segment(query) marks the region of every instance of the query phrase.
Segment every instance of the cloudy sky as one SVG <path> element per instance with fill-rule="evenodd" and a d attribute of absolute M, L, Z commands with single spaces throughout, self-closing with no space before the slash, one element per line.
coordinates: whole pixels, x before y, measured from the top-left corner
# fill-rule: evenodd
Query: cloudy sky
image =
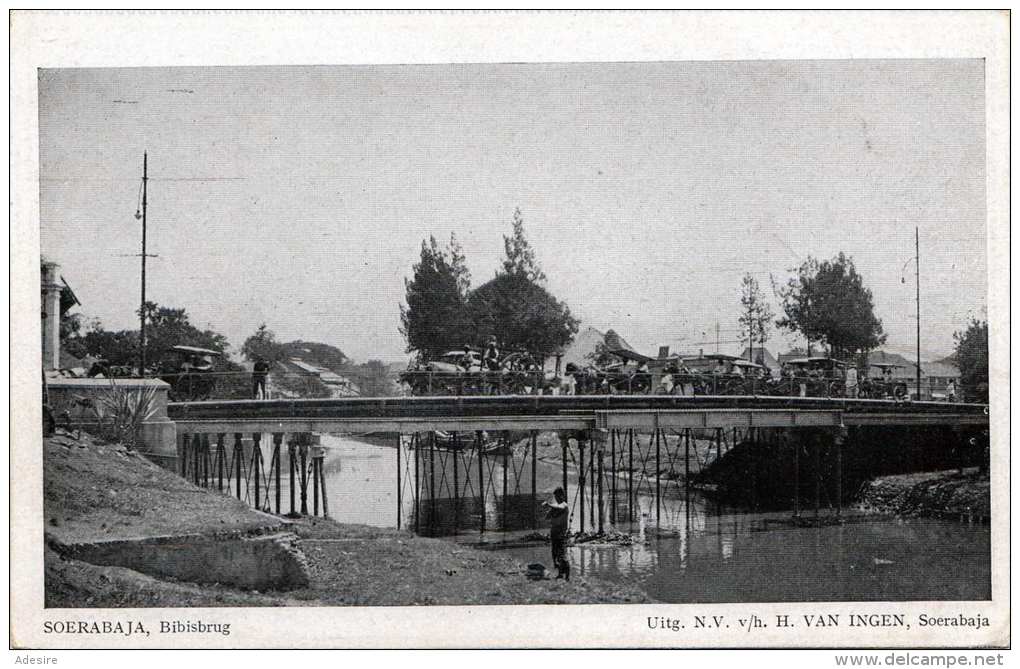
<path fill-rule="evenodd" d="M 860 60 L 585 64 L 244 68 L 68 69 L 40 71 L 41 252 L 59 263 L 87 313 L 111 329 L 134 327 L 139 295 L 139 193 L 143 151 L 149 151 L 149 252 L 148 297 L 161 304 L 186 307 L 194 323 L 224 332 L 236 347 L 264 321 L 280 338 L 334 343 L 355 359 L 402 359 L 399 306 L 423 237 L 458 235 L 477 285 L 494 276 L 515 206 L 519 207 L 551 291 L 569 304 L 586 325 L 617 329 L 634 347 L 651 352 L 662 343 L 684 351 L 713 350 L 717 322 L 725 351 L 736 350 L 740 276 L 752 271 L 768 294 L 804 258 L 851 254 L 870 288 L 889 337 L 887 349 L 910 353 L 914 347 L 914 226 L 921 227 L 922 354 L 926 357 L 951 353 L 953 332 L 986 308 L 984 69 L 981 60 L 879 61 Z M 783 348 L 794 339 L 776 335 L 769 348 Z"/>

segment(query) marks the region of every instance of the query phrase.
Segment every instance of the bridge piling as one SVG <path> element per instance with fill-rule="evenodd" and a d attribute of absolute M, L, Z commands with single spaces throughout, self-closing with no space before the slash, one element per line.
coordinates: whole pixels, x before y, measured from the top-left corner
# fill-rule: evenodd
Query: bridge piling
<path fill-rule="evenodd" d="M 819 517 L 821 482 L 820 451 L 822 447 L 818 435 L 812 434 L 815 483 L 814 496 L 814 514 L 816 523 Z"/>
<path fill-rule="evenodd" d="M 569 439 L 561 433 L 558 436 L 560 440 L 561 450 L 561 476 L 562 478 L 561 485 L 567 500 L 569 500 L 568 487 L 568 463 Z"/>
<path fill-rule="evenodd" d="M 242 481 L 242 473 L 243 449 L 242 434 L 238 432 L 234 434 L 235 443 L 234 444 L 234 456 L 236 472 L 235 480 L 236 492 L 236 496 L 239 500 L 242 499 L 241 485 Z"/>
<path fill-rule="evenodd" d="M 788 432 L 784 436 L 784 441 L 788 443 L 792 443 L 794 454 L 794 510 L 793 514 L 794 518 L 799 518 L 800 514 L 800 456 L 801 446 L 799 441 L 795 439 L 790 440 Z"/>
<path fill-rule="evenodd" d="M 415 481 L 414 486 L 414 505 L 415 527 L 415 533 L 420 533 L 420 440 L 420 436 L 417 432 L 412 435 L 412 445 L 415 457 L 414 468 Z"/>
<path fill-rule="evenodd" d="M 313 453 L 312 462 L 313 513 L 316 518 L 319 514 L 319 499 L 320 477 L 320 472 L 321 458 Z"/>
<path fill-rule="evenodd" d="M 252 459 L 253 463 L 252 467 L 254 487 L 254 505 L 257 510 L 262 510 L 261 505 L 261 474 L 260 467 L 262 458 L 261 455 L 261 434 L 257 432 L 252 434 L 253 447 L 252 452 Z"/>
<path fill-rule="evenodd" d="M 306 435 L 302 434 L 299 447 L 300 465 L 300 515 L 308 515 L 307 493 L 308 475 L 308 464 L 307 460 L 308 452 L 308 445 Z"/>
<path fill-rule="evenodd" d="M 459 533 L 461 510 L 461 500 L 459 470 L 459 463 L 461 452 L 460 448 L 459 433 L 454 431 L 453 436 L 453 450 L 452 454 L 453 458 L 454 494 L 454 531 Z M 469 473 L 465 472 L 466 476 Z"/>
<path fill-rule="evenodd" d="M 281 511 L 281 448 L 283 440 L 283 433 L 273 433 L 273 450 L 271 467 L 275 473 L 275 511 L 278 516 Z"/>
<path fill-rule="evenodd" d="M 661 508 L 660 493 L 660 442 L 660 430 L 656 427 L 654 436 L 655 442 L 655 511 L 656 523 L 657 529 L 660 525 Z"/>
<path fill-rule="evenodd" d="M 482 433 L 481 431 L 476 431 L 475 442 L 478 463 L 480 511 L 480 532 L 484 534 L 486 527 L 486 490 L 484 480 L 484 466 L 483 461 L 484 451 Z"/>
<path fill-rule="evenodd" d="M 217 479 L 218 491 L 222 493 L 223 491 L 224 475 L 225 453 L 225 433 L 217 433 L 217 465 Z"/>
<path fill-rule="evenodd" d="M 402 439 L 402 435 L 397 432 L 396 439 L 397 490 L 396 495 L 397 502 L 396 515 L 396 529 L 401 530 L 402 512 L 402 472 L 401 463 Z"/>
<path fill-rule="evenodd" d="M 611 525 L 615 526 L 617 522 L 617 480 L 616 441 L 617 431 L 613 429 L 610 433 L 611 453 L 611 463 L 610 467 L 611 483 L 611 489 L 610 493 L 611 499 L 610 521 Z"/>
<path fill-rule="evenodd" d="M 598 479 L 598 530 L 599 534 L 603 534 L 604 530 L 604 514 L 603 491 L 604 459 L 604 448 L 601 438 L 598 444 L 598 469 L 597 473 Z"/>
<path fill-rule="evenodd" d="M 629 428 L 628 451 L 628 521 L 634 522 L 634 491 L 633 487 L 634 467 L 634 430 Z"/>
<path fill-rule="evenodd" d="M 289 470 L 289 503 L 290 515 L 295 515 L 296 473 L 296 447 L 294 434 L 288 440 Z"/>
<path fill-rule="evenodd" d="M 502 515 L 504 528 L 508 525 L 508 468 L 509 470 L 508 458 L 510 447 L 509 439 L 505 436 L 500 439 L 503 451 L 502 456 L 503 465 L 502 470 L 502 484 L 503 488 L 502 501 Z"/>
<path fill-rule="evenodd" d="M 580 437 L 577 441 L 578 445 L 579 462 L 578 473 L 578 492 L 580 509 L 580 532 L 585 532 L 585 477 L 584 442 Z"/>
<path fill-rule="evenodd" d="M 532 466 L 531 471 L 532 525 L 532 529 L 537 529 L 538 525 L 537 510 L 538 503 L 537 496 L 537 438 L 538 432 L 532 429 L 531 436 L 531 450 Z"/>

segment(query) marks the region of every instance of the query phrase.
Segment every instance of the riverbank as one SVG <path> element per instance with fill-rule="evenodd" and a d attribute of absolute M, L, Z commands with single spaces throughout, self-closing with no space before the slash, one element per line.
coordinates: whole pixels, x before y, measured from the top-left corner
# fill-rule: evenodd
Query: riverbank
<path fill-rule="evenodd" d="M 555 604 L 620 603 L 651 601 L 635 587 L 605 583 L 593 578 L 576 578 L 571 581 L 528 581 L 526 566 L 509 557 L 440 540 L 417 537 L 406 531 L 338 523 L 323 519 L 302 519 L 291 522 L 254 511 L 235 499 L 193 485 L 119 445 L 102 444 L 61 434 L 44 442 L 44 488 L 46 521 L 45 586 L 47 607 L 154 607 L 199 606 Z M 283 590 L 244 588 L 217 583 L 202 583 L 139 571 L 110 562 L 95 565 L 68 548 L 75 546 L 107 546 L 119 541 L 149 542 L 179 537 L 200 541 L 204 551 L 216 547 L 223 538 L 242 542 L 269 532 L 279 533 L 297 551 L 308 582 Z"/>
<path fill-rule="evenodd" d="M 957 470 L 917 473 L 879 477 L 866 484 L 862 490 L 859 502 L 860 507 L 866 511 L 899 516 L 918 516 L 979 521 L 986 522 L 990 519 L 990 483 L 988 473 L 972 468 L 961 471 Z"/>

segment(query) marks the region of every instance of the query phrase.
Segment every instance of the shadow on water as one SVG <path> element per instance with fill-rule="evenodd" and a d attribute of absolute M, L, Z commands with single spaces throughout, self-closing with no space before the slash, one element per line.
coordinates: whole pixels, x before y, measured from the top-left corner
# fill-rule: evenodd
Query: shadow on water
<path fill-rule="evenodd" d="M 634 536 L 632 546 L 574 544 L 568 551 L 576 575 L 638 585 L 652 597 L 663 602 L 900 601 L 923 600 L 981 600 L 990 598 L 990 529 L 987 525 L 928 519 L 901 520 L 848 515 L 836 522 L 832 509 L 821 509 L 821 523 L 813 523 L 813 513 L 803 513 L 803 522 L 793 522 L 790 511 L 752 512 L 743 508 L 727 506 L 698 493 L 674 486 L 657 501 L 647 486 L 636 491 L 633 510 L 626 505 L 625 478 L 618 481 L 615 515 L 611 502 L 612 481 L 604 481 L 601 506 L 604 529 Z M 445 537 L 471 544 L 484 539 L 491 544 L 534 531 L 549 533 L 541 504 L 562 481 L 562 470 L 556 462 L 536 461 L 533 497 L 530 466 L 508 473 L 507 495 L 503 495 L 503 460 L 495 457 L 485 467 L 484 504 L 478 493 L 476 480 L 464 478 L 460 467 L 456 485 L 437 468 L 435 482 L 422 476 L 417 501 L 406 484 L 399 511 L 402 526 L 426 536 Z M 327 447 L 326 476 L 331 516 L 339 521 L 393 527 L 398 523 L 396 449 L 324 434 L 322 443 Z M 581 531 L 582 499 L 586 532 L 598 527 L 599 493 L 587 484 L 582 495 L 575 471 L 567 476 L 572 530 Z M 536 541 L 503 550 L 520 561 L 550 563 L 548 543 Z"/>

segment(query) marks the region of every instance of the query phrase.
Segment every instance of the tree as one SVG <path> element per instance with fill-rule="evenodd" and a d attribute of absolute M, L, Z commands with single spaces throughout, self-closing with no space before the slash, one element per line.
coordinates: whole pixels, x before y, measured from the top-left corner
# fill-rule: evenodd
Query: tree
<path fill-rule="evenodd" d="M 988 364 L 988 325 L 986 321 L 980 321 L 973 319 L 964 332 L 957 331 L 954 335 L 956 345 L 954 356 L 961 373 L 961 383 L 964 396 L 968 399 L 987 402 L 989 377 Z"/>
<path fill-rule="evenodd" d="M 425 358 L 433 358 L 452 348 L 462 346 L 473 338 L 472 328 L 467 308 L 466 283 L 469 279 L 464 261 L 463 254 L 458 245 L 448 253 L 440 249 L 434 237 L 430 236 L 429 243 L 422 242 L 420 260 L 413 267 L 413 279 L 405 279 L 406 297 L 406 307 L 401 305 L 401 332 L 405 338 L 408 352 L 416 351 Z"/>
<path fill-rule="evenodd" d="M 742 314 L 738 320 L 742 333 L 746 333 L 749 350 L 749 361 L 754 361 L 754 344 L 758 343 L 763 349 L 769 337 L 774 316 L 771 306 L 766 302 L 756 279 L 749 273 L 743 277 L 741 288 L 741 296 Z"/>
<path fill-rule="evenodd" d="M 792 332 L 800 332 L 810 342 L 820 342 L 826 345 L 833 357 L 844 357 L 873 350 L 886 341 L 881 320 L 875 317 L 871 290 L 864 286 L 863 279 L 857 272 L 852 259 L 841 253 L 833 259 L 820 262 L 810 257 L 798 268 L 797 273 L 780 292 L 783 302 L 784 317 L 777 321 L 777 325 Z"/>
<path fill-rule="evenodd" d="M 513 275 L 520 275 L 535 283 L 543 283 L 547 277 L 538 265 L 534 252 L 524 234 L 523 225 L 523 219 L 520 209 L 516 208 L 513 215 L 513 228 L 511 236 L 504 236 L 505 258 L 503 262 L 503 273 Z"/>
<path fill-rule="evenodd" d="M 146 318 L 146 358 L 153 363 L 158 363 L 167 359 L 173 346 L 184 345 L 204 348 L 224 353 L 230 345 L 225 336 L 210 329 L 202 330 L 191 324 L 189 316 L 184 308 L 162 307 L 153 302 L 146 302 L 143 308 Z"/>
<path fill-rule="evenodd" d="M 505 350 L 521 350 L 535 354 L 548 355 L 560 350 L 570 343 L 578 329 L 579 321 L 573 317 L 568 306 L 559 301 L 544 288 L 521 274 L 503 273 L 478 288 L 471 294 L 469 302 L 478 342 L 494 335 L 500 347 Z"/>
<path fill-rule="evenodd" d="M 248 337 L 241 348 L 241 352 L 247 360 L 254 361 L 261 358 L 272 364 L 279 362 L 286 356 L 283 346 L 277 342 L 275 333 L 267 328 L 266 324 L 262 323 L 254 334 Z"/>

